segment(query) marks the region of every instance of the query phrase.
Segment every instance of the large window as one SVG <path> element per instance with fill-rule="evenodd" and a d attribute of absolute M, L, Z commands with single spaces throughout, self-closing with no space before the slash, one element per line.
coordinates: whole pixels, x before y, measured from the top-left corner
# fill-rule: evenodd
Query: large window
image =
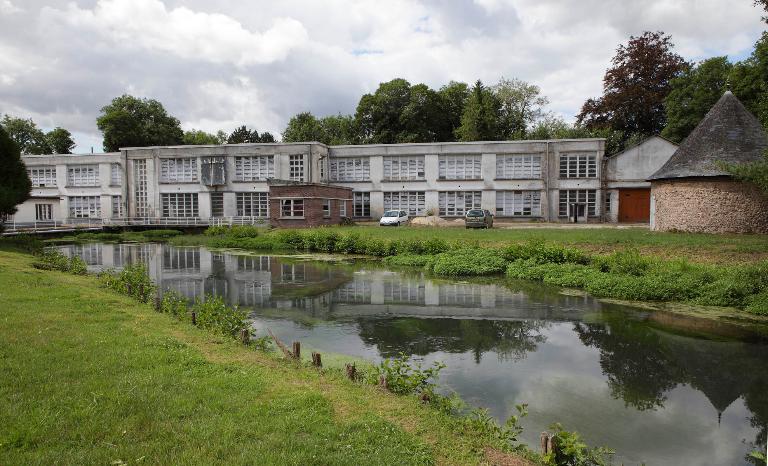
<path fill-rule="evenodd" d="M 304 155 L 289 155 L 289 179 L 295 181 L 304 181 Z"/>
<path fill-rule="evenodd" d="M 80 165 L 78 166 L 68 166 L 68 186 L 99 186 L 99 169 L 98 165 Z"/>
<path fill-rule="evenodd" d="M 161 182 L 171 183 L 188 182 L 198 182 L 197 163 L 197 158 L 171 158 L 169 159 L 161 159 L 161 171 L 160 178 Z"/>
<path fill-rule="evenodd" d="M 113 186 L 121 186 L 123 177 L 122 174 L 122 166 L 118 163 L 111 163 L 111 169 L 110 184 Z"/>
<path fill-rule="evenodd" d="M 37 221 L 45 221 L 52 220 L 53 215 L 52 214 L 53 208 L 53 204 L 35 204 L 35 208 L 36 218 Z"/>
<path fill-rule="evenodd" d="M 73 196 L 69 198 L 69 213 L 71 218 L 98 218 L 101 216 L 100 205 L 100 196 Z"/>
<path fill-rule="evenodd" d="M 142 159 L 133 161 L 134 166 L 135 202 L 135 215 L 142 217 L 147 217 L 150 211 L 148 201 L 148 188 L 147 165 L 146 160 Z"/>
<path fill-rule="evenodd" d="M 424 160 L 424 156 L 407 157 L 403 156 L 388 156 L 383 158 L 384 170 L 384 180 L 423 180 L 425 177 Z"/>
<path fill-rule="evenodd" d="M 439 155 L 439 179 L 444 180 L 477 179 L 481 179 L 481 155 Z"/>
<path fill-rule="evenodd" d="M 331 217 L 331 200 L 329 199 L 323 199 L 322 205 L 323 215 L 324 218 L 328 218 Z"/>
<path fill-rule="evenodd" d="M 237 216 L 242 217 L 268 217 L 269 215 L 268 193 L 264 192 L 247 192 L 245 193 L 236 193 L 236 198 Z"/>
<path fill-rule="evenodd" d="M 597 177 L 596 157 L 595 155 L 582 154 L 562 154 L 560 157 L 559 173 L 560 178 L 593 178 Z"/>
<path fill-rule="evenodd" d="M 370 217 L 371 213 L 370 208 L 370 193 L 366 192 L 353 192 L 353 217 Z"/>
<path fill-rule="evenodd" d="M 425 211 L 425 192 L 421 191 L 413 191 L 409 192 L 384 192 L 384 210 L 406 210 L 410 216 L 424 215 Z"/>
<path fill-rule="evenodd" d="M 527 154 L 509 154 L 507 155 L 497 155 L 496 160 L 496 179 L 536 179 L 541 178 L 541 155 Z"/>
<path fill-rule="evenodd" d="M 304 218 L 304 199 L 281 199 L 281 217 L 287 217 Z"/>
<path fill-rule="evenodd" d="M 27 171 L 33 187 L 53 187 L 57 186 L 56 177 L 56 168 L 52 166 L 46 167 L 37 167 L 28 169 Z"/>
<path fill-rule="evenodd" d="M 346 217 L 347 215 L 347 207 L 346 200 L 339 200 L 339 213 L 340 217 Z"/>
<path fill-rule="evenodd" d="M 496 215 L 506 217 L 525 216 L 523 217 L 537 216 L 541 216 L 541 191 L 497 191 L 496 196 Z"/>
<path fill-rule="evenodd" d="M 439 216 L 463 216 L 467 210 L 481 208 L 481 191 L 471 191 L 465 192 L 461 191 L 459 192 L 439 192 Z"/>
<path fill-rule="evenodd" d="M 261 181 L 276 177 L 275 176 L 274 156 L 239 156 L 235 158 L 235 181 Z"/>
<path fill-rule="evenodd" d="M 161 195 L 162 209 L 162 217 L 198 217 L 198 193 L 168 193 Z"/>
<path fill-rule="evenodd" d="M 124 211 L 122 199 L 122 195 L 111 195 L 112 218 L 119 218 L 124 217 Z"/>
<path fill-rule="evenodd" d="M 331 159 L 330 164 L 330 181 L 368 181 L 370 178 L 370 160 L 367 158 L 341 158 L 339 159 Z"/>
<path fill-rule="evenodd" d="M 587 216 L 596 216 L 596 190 L 559 190 L 559 216 L 569 216 L 569 204 L 574 203 L 585 204 Z"/>

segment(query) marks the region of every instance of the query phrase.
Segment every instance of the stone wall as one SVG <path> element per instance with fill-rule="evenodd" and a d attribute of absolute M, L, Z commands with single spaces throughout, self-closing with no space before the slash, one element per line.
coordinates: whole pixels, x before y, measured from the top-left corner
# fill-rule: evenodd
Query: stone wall
<path fill-rule="evenodd" d="M 652 229 L 658 231 L 670 231 L 675 230 L 693 232 L 716 233 L 768 233 L 768 196 L 754 186 L 726 178 L 699 178 L 697 179 L 665 180 L 652 182 Z"/>

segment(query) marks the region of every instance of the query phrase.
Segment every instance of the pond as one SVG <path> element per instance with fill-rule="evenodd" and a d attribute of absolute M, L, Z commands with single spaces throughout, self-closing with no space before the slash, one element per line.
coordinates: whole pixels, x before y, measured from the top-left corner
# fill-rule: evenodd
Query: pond
<path fill-rule="evenodd" d="M 136 260 L 147 263 L 153 280 L 163 289 L 173 289 L 192 299 L 211 293 L 223 296 L 227 302 L 251 309 L 254 327 L 263 333 L 267 327 L 285 342 L 301 341 L 304 348 L 377 360 L 406 353 L 428 364 L 438 360 L 447 364 L 440 377 L 441 388 L 457 392 L 469 405 L 487 408 L 502 422 L 513 412 L 516 403 L 529 403 L 530 415 L 524 419 L 524 440 L 536 449 L 540 432 L 556 421 L 581 433 L 590 445 L 606 445 L 617 450 L 616 463 L 659 465 L 750 465 L 745 456 L 755 444 L 765 444 L 768 418 L 768 340 L 744 328 L 667 313 L 602 302 L 588 296 L 574 296 L 539 284 L 510 282 L 503 279 L 467 280 L 434 279 L 416 271 L 384 269 L 378 262 L 359 260 L 314 260 L 304 257 L 254 255 L 157 244 L 89 244 L 62 246 L 64 253 L 82 257 L 92 270 L 121 267 Z"/>

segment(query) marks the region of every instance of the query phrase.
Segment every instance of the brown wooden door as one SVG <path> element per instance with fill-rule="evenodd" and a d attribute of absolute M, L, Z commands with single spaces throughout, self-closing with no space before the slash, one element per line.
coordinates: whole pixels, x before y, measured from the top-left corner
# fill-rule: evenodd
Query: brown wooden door
<path fill-rule="evenodd" d="M 619 222 L 630 222 L 634 223 L 649 222 L 650 216 L 650 188 L 642 188 L 638 189 L 619 189 Z"/>

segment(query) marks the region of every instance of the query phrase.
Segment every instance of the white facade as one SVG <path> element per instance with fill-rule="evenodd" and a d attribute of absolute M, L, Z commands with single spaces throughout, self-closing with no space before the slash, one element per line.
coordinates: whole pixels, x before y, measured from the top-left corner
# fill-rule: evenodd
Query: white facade
<path fill-rule="evenodd" d="M 353 217 L 377 219 L 386 210 L 392 208 L 408 210 L 411 215 L 461 216 L 469 208 L 488 209 L 499 217 L 514 220 L 567 221 L 572 204 L 579 204 L 580 221 L 599 221 L 602 215 L 605 184 L 604 139 L 567 140 L 329 146 L 319 143 L 290 143 L 126 148 L 117 153 L 93 155 L 51 155 L 22 157 L 35 183 L 31 199 L 21 206 L 15 217 L 16 222 L 33 222 L 48 209 L 37 204 L 50 204 L 51 217 L 59 221 L 88 218 L 148 218 L 191 217 L 203 219 L 222 217 L 265 217 L 268 213 L 268 178 L 309 182 L 324 182 L 353 188 Z"/>

